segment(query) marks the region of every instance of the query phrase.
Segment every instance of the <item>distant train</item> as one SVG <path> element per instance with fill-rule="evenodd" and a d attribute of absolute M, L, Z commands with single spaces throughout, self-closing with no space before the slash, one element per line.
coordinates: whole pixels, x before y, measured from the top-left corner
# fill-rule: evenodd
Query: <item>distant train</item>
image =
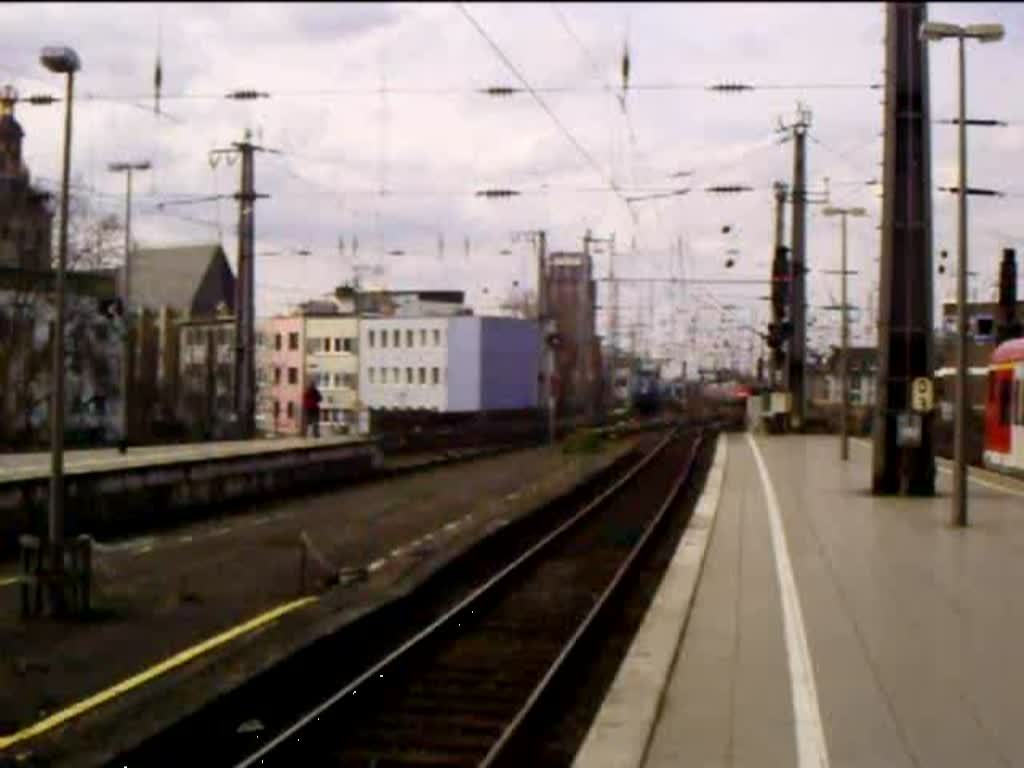
<path fill-rule="evenodd" d="M 1024 473 L 1024 339 L 1012 339 L 999 345 L 994 352 L 988 370 L 988 379 L 985 412 L 985 435 L 983 461 L 986 466 L 996 470 L 1011 473 Z"/>
<path fill-rule="evenodd" d="M 659 411 L 662 403 L 661 386 L 657 372 L 640 370 L 635 376 L 633 382 L 632 401 L 634 410 L 641 414 L 650 415 Z"/>

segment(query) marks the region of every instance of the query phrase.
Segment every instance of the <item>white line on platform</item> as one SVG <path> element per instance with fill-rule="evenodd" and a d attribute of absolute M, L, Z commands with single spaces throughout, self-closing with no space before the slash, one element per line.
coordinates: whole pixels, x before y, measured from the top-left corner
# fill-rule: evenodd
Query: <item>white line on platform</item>
<path fill-rule="evenodd" d="M 224 535 L 230 532 L 232 529 L 229 525 L 224 527 L 218 528 L 211 531 L 209 535 L 211 537 Z"/>
<path fill-rule="evenodd" d="M 0 577 L 0 587 L 11 586 L 17 584 L 20 580 L 20 576 L 12 576 L 10 577 Z"/>
<path fill-rule="evenodd" d="M 748 432 L 746 436 L 756 461 L 766 496 L 777 577 L 780 589 L 794 713 L 794 726 L 799 768 L 828 768 L 829 761 L 818 701 L 811 657 L 794 576 L 776 493 L 761 453 L 754 438 Z"/>
<path fill-rule="evenodd" d="M 194 536 L 188 535 L 183 535 L 178 538 L 177 541 L 184 544 L 192 542 Z"/>
<path fill-rule="evenodd" d="M 372 573 L 384 567 L 387 561 L 385 558 L 380 558 L 370 563 L 367 567 L 368 572 Z"/>

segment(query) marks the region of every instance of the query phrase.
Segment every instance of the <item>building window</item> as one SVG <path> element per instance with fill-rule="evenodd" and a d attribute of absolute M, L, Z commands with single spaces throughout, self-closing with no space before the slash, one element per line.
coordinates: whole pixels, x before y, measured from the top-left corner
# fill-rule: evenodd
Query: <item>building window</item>
<path fill-rule="evenodd" d="M 368 367 L 368 379 L 371 384 L 375 383 L 375 367 Z M 385 371 L 386 373 L 386 368 Z"/>
<path fill-rule="evenodd" d="M 397 366 L 392 368 L 393 382 L 395 384 L 400 384 L 400 370 Z"/>
<path fill-rule="evenodd" d="M 295 405 L 293 401 L 288 401 L 286 405 L 286 414 L 289 419 L 294 418 L 295 409 Z"/>
<path fill-rule="evenodd" d="M 393 345 L 396 349 L 400 347 L 400 341 L 401 335 L 399 330 L 395 329 L 393 332 Z"/>
<path fill-rule="evenodd" d="M 282 350 L 282 335 L 279 333 L 275 335 L 275 350 Z"/>
<path fill-rule="evenodd" d="M 342 349 L 342 338 L 334 338 L 334 351 L 339 353 Z"/>
<path fill-rule="evenodd" d="M 426 369 L 423 367 L 418 367 L 418 384 L 422 385 L 426 384 Z"/>
<path fill-rule="evenodd" d="M 345 352 L 353 352 L 354 343 L 355 339 L 351 338 L 346 338 L 342 340 L 342 347 Z"/>
<path fill-rule="evenodd" d="M 370 348 L 375 347 L 375 335 L 376 335 L 374 330 L 370 330 L 368 333 L 368 344 Z"/>
<path fill-rule="evenodd" d="M 388 348 L 388 333 L 386 329 L 381 330 L 381 348 Z"/>
<path fill-rule="evenodd" d="M 420 329 L 420 346 L 427 346 L 427 333 L 426 329 Z"/>
<path fill-rule="evenodd" d="M 281 371 L 280 367 L 274 367 L 274 384 L 278 386 L 281 382 Z"/>
<path fill-rule="evenodd" d="M 413 367 L 406 367 L 406 384 L 413 384 Z"/>
<path fill-rule="evenodd" d="M 441 346 L 441 334 L 439 329 L 433 329 L 433 340 L 434 346 Z"/>
<path fill-rule="evenodd" d="M 439 367 L 432 367 L 432 385 L 439 385 Z"/>
<path fill-rule="evenodd" d="M 410 348 L 414 346 L 414 330 L 406 330 L 406 346 Z"/>
<path fill-rule="evenodd" d="M 288 346 L 289 350 L 299 350 L 299 333 L 293 332 L 289 334 L 289 339 Z"/>
<path fill-rule="evenodd" d="M 288 383 L 293 385 L 298 383 L 298 369 L 295 367 L 288 367 Z"/>
<path fill-rule="evenodd" d="M 381 367 L 381 384 L 388 384 L 388 367 Z"/>
<path fill-rule="evenodd" d="M 273 415 L 274 419 L 279 418 L 280 414 L 280 401 L 275 399 L 273 403 Z"/>

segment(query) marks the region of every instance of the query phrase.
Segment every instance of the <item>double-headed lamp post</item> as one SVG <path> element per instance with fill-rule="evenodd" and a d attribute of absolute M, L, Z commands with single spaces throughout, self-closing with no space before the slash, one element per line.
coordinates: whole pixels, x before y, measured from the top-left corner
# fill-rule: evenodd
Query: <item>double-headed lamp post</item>
<path fill-rule="evenodd" d="M 868 212 L 862 207 L 843 208 L 827 206 L 822 213 L 827 216 L 839 216 L 841 220 L 841 236 L 842 240 L 840 273 L 841 277 L 841 300 L 840 304 L 841 320 L 841 345 L 840 378 L 841 401 L 840 416 L 840 455 L 843 462 L 849 459 L 848 423 L 849 399 L 848 354 L 849 342 L 847 288 L 847 216 L 864 217 Z"/>
<path fill-rule="evenodd" d="M 49 493 L 48 532 L 51 567 L 57 577 L 53 580 L 51 606 L 58 614 L 64 611 L 64 591 L 61 577 L 63 569 L 64 510 L 63 454 L 64 432 L 64 323 L 65 275 L 67 260 L 70 161 L 74 73 L 81 68 L 80 57 L 69 47 L 56 46 L 43 48 L 40 55 L 41 63 L 52 72 L 66 75 L 65 120 L 60 212 L 59 246 L 55 285 L 54 316 L 52 347 L 52 388 L 50 414 L 51 444 L 51 473 Z"/>
<path fill-rule="evenodd" d="M 132 178 L 133 171 L 143 171 L 152 168 L 148 160 L 139 162 L 114 162 L 107 165 L 110 172 L 124 172 L 126 176 L 125 227 L 125 249 L 122 279 L 122 319 L 125 330 L 122 353 L 121 380 L 122 403 L 121 424 L 121 439 L 119 448 L 122 453 L 127 449 L 129 434 L 129 402 L 131 386 L 131 367 L 130 362 L 132 358 L 130 301 L 131 297 L 131 212 Z"/>
<path fill-rule="evenodd" d="M 958 133 L 958 254 L 957 293 L 957 347 L 956 394 L 952 523 L 957 526 L 967 526 L 967 467 L 966 462 L 967 392 L 967 339 L 966 306 L 967 280 L 967 225 L 966 118 L 965 39 L 975 39 L 983 43 L 1000 41 L 1005 34 L 1001 24 L 980 24 L 964 26 L 939 22 L 923 22 L 920 28 L 920 38 L 924 41 L 939 41 L 949 38 L 958 39 L 958 94 L 959 110 Z"/>

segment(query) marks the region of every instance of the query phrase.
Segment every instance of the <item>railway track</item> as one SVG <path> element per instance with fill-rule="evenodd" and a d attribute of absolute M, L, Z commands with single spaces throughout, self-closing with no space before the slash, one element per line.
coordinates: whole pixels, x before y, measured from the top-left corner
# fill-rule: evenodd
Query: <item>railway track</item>
<path fill-rule="evenodd" d="M 685 522 L 685 516 L 665 514 L 661 529 L 655 517 L 679 506 L 698 451 L 701 429 L 692 427 L 667 435 L 646 434 L 614 473 L 498 531 L 455 560 L 413 592 L 280 663 L 117 757 L 113 765 L 178 766 L 194 760 L 201 744 L 201 764 L 214 766 L 307 765 L 479 765 L 504 753 L 518 756 L 524 743 L 531 740 L 537 718 L 526 717 L 555 703 L 575 685 L 565 683 L 586 660 L 625 600 L 632 604 L 637 575 L 651 568 L 650 558 L 662 549 L 662 539 Z M 622 595 L 608 601 L 619 581 L 624 581 Z M 655 528 L 660 532 L 638 557 Z"/>
<path fill-rule="evenodd" d="M 669 436 L 623 479 L 476 590 L 435 622 L 302 716 L 289 727 L 238 763 L 238 767 L 277 765 L 345 765 L 381 768 L 400 765 L 492 765 L 498 758 L 641 551 L 689 475 L 700 439 Z"/>

